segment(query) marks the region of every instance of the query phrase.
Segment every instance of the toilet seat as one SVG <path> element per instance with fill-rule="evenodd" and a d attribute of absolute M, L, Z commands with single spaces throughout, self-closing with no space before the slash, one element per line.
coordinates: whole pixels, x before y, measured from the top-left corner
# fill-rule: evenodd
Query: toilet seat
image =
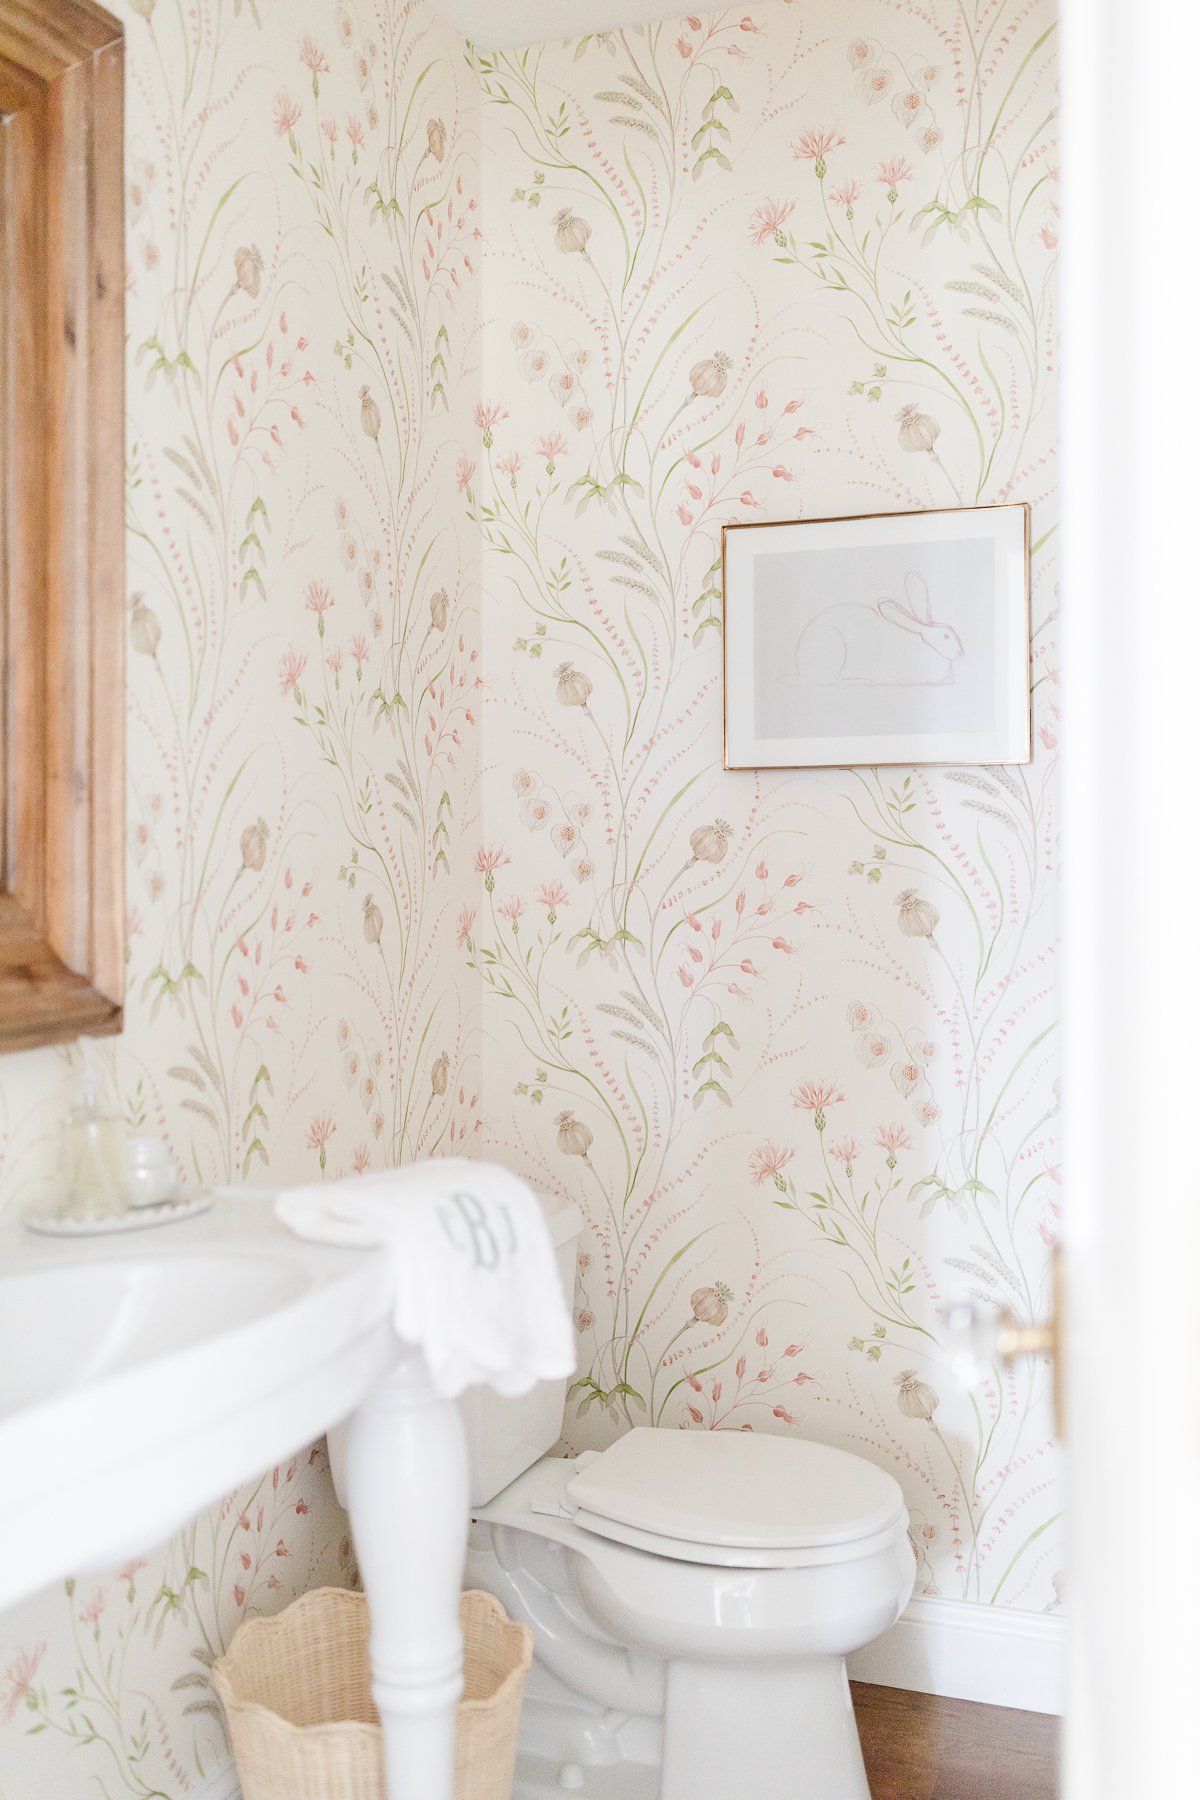
<path fill-rule="evenodd" d="M 799 1439 L 744 1433 L 689 1433 L 637 1428 L 598 1455 L 580 1459 L 562 1494 L 572 1522 L 592 1534 L 673 1560 L 742 1568 L 798 1568 L 852 1561 L 872 1554 L 889 1542 L 905 1512 L 902 1492 L 893 1478 L 864 1459 L 834 1447 Z"/>

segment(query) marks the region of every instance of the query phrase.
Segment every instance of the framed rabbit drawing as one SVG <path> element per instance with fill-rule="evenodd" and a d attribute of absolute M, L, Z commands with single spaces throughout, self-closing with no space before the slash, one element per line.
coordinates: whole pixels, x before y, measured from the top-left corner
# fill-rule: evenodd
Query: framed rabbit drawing
<path fill-rule="evenodd" d="M 1013 504 L 782 523 L 729 525 L 723 531 L 725 619 L 724 760 L 727 769 L 876 765 L 1025 763 L 1030 758 L 1030 646 L 1029 507 Z"/>

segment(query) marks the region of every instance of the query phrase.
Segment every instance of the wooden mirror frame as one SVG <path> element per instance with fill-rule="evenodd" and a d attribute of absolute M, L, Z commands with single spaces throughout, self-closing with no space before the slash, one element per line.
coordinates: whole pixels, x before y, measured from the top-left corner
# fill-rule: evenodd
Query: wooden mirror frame
<path fill-rule="evenodd" d="M 120 1030 L 124 984 L 124 401 L 123 34 L 120 24 L 91 0 L 0 0 L 0 683 L 0 1051 Z"/>

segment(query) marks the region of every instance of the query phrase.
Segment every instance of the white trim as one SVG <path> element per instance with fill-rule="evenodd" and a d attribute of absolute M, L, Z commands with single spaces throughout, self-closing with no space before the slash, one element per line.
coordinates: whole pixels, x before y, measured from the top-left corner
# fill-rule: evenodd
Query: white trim
<path fill-rule="evenodd" d="M 234 1764 L 230 1763 L 225 1769 L 212 1776 L 198 1789 L 193 1791 L 190 1800 L 242 1800 L 242 1794 Z"/>
<path fill-rule="evenodd" d="M 1034 1712 L 1060 1714 L 1065 1708 L 1066 1628 L 1062 1618 L 946 1599 L 915 1597 L 896 1626 L 848 1661 L 852 1680 Z"/>

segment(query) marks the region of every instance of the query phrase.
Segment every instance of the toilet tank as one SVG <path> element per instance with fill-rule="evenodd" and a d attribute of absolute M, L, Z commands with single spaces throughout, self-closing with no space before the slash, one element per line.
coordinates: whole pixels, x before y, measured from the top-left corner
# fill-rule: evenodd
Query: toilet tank
<path fill-rule="evenodd" d="M 521 1398 L 507 1398 L 484 1386 L 468 1388 L 457 1402 L 464 1426 L 469 1452 L 472 1508 L 483 1506 L 546 1453 L 560 1437 L 570 1376 L 538 1384 Z M 575 1270 L 582 1215 L 574 1203 L 557 1206 L 543 1195 L 542 1200 L 554 1249 L 558 1273 L 568 1310 L 573 1308 Z M 333 1485 L 340 1504 L 345 1505 L 343 1474 L 347 1423 L 343 1422 L 328 1430 L 328 1448 Z"/>
<path fill-rule="evenodd" d="M 554 1446 L 561 1433 L 569 1376 L 559 1380 L 537 1383 L 524 1397 L 507 1398 L 482 1385 L 465 1390 L 458 1403 L 469 1447 L 472 1508 L 483 1506 Z M 583 1217 L 573 1203 L 551 1211 L 553 1202 L 543 1199 L 564 1297 L 569 1311 L 573 1304 L 576 1260 Z"/>

